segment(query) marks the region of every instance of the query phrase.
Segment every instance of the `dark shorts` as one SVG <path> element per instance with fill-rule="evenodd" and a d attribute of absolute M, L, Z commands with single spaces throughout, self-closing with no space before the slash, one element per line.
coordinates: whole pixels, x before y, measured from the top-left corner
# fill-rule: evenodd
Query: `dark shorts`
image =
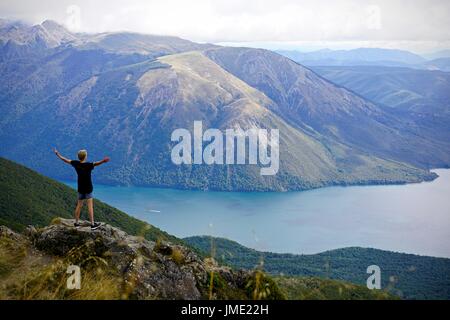
<path fill-rule="evenodd" d="M 93 197 L 92 194 L 93 193 L 84 194 L 86 193 L 78 193 L 78 200 L 82 200 L 91 199 Z"/>

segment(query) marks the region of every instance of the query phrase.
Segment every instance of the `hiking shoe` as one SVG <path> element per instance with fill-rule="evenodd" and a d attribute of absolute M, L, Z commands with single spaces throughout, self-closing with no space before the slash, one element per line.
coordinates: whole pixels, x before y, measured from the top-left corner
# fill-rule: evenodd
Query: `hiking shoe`
<path fill-rule="evenodd" d="M 100 223 L 95 223 L 91 225 L 91 230 L 95 230 L 99 228 L 101 225 Z"/>
<path fill-rule="evenodd" d="M 76 228 L 80 227 L 80 223 L 76 222 L 75 224 L 74 222 L 74 227 Z"/>

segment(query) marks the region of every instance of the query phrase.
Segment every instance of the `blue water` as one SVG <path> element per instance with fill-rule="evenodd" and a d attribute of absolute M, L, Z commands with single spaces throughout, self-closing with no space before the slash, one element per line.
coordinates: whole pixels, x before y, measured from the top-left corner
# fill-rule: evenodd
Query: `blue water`
<path fill-rule="evenodd" d="M 380 186 L 333 187 L 301 192 L 275 193 L 241 193 L 187 191 L 153 188 L 108 186 L 96 184 L 94 193 L 95 197 L 136 217 L 179 237 L 198 235 L 211 235 L 229 238 L 249 247 L 264 251 L 299 253 L 315 253 L 331 249 L 353 246 L 371 247 L 380 249 L 434 256 L 450 257 L 450 170 L 440 169 L 435 171 L 440 177 L 432 182 L 406 185 Z M 65 182 L 74 187 L 76 182 Z"/>

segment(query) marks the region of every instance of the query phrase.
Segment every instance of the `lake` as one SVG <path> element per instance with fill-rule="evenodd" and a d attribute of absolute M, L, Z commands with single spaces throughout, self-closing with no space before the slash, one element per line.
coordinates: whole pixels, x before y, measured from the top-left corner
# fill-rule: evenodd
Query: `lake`
<path fill-rule="evenodd" d="M 432 170 L 440 176 L 435 181 L 407 185 L 332 187 L 300 192 L 274 193 L 209 192 L 137 187 L 120 187 L 95 184 L 95 197 L 139 219 L 143 220 L 179 237 L 185 237 L 195 235 L 211 235 L 232 239 L 246 246 L 260 250 L 287 253 L 316 253 L 332 249 L 353 246 L 370 247 L 387 250 L 433 256 L 450 257 L 450 169 Z M 73 187 L 76 182 L 64 182 Z"/>

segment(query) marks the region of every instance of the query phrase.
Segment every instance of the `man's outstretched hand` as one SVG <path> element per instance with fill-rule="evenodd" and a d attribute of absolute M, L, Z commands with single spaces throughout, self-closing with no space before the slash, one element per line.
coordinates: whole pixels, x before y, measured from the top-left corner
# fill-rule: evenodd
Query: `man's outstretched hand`
<path fill-rule="evenodd" d="M 66 163 L 69 164 L 71 163 L 71 160 L 66 158 L 62 156 L 61 155 L 57 150 L 56 148 L 53 148 L 53 152 L 54 152 L 56 156 Z"/>
<path fill-rule="evenodd" d="M 95 162 L 94 161 L 94 166 L 98 166 L 104 163 L 106 163 L 110 161 L 110 158 L 107 156 L 105 156 L 102 160 Z"/>

